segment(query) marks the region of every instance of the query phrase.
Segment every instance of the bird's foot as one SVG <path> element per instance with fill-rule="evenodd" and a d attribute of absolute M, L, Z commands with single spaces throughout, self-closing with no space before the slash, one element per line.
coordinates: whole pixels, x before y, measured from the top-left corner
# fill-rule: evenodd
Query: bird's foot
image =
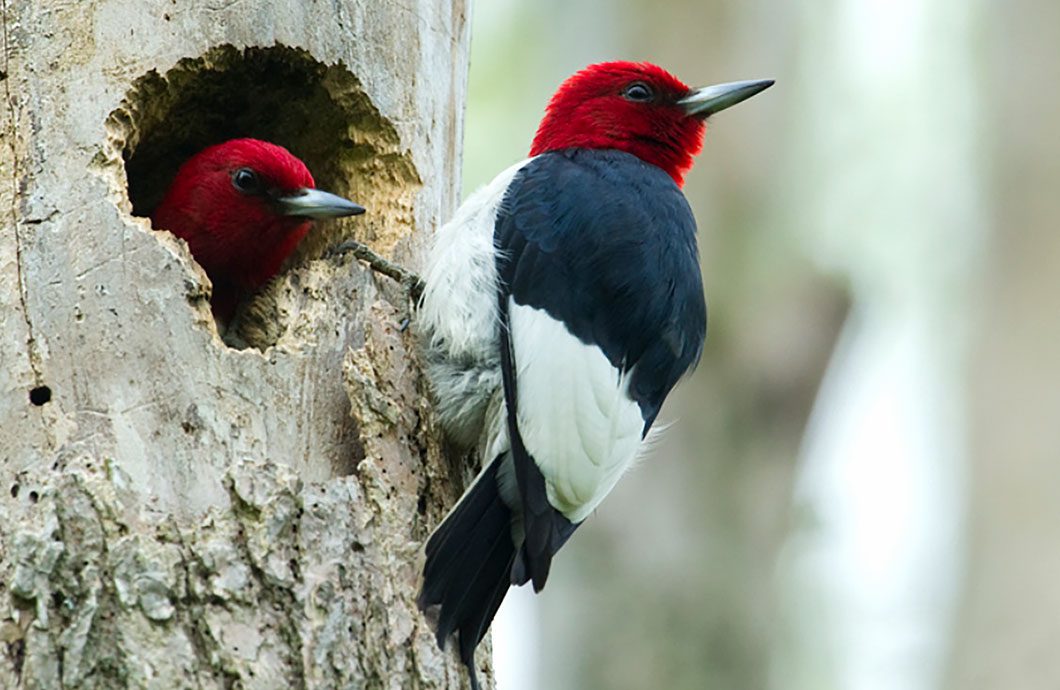
<path fill-rule="evenodd" d="M 355 258 L 365 263 L 374 271 L 388 277 L 401 285 L 407 296 L 410 304 L 415 305 L 419 300 L 424 290 L 425 285 L 422 279 L 415 273 L 381 256 L 364 244 L 355 240 L 346 240 L 331 249 L 329 255 L 339 255 L 351 252 Z M 401 322 L 400 330 L 407 330 L 412 315 L 407 315 Z"/>

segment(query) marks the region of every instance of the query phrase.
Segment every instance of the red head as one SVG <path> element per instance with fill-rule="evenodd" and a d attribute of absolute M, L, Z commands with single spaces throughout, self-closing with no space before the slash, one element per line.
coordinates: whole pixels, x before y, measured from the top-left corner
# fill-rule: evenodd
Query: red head
<path fill-rule="evenodd" d="M 165 197 L 152 216 L 153 226 L 170 231 L 187 242 L 193 255 L 215 284 L 215 310 L 228 317 L 239 296 L 221 294 L 227 291 L 248 292 L 258 288 L 272 278 L 308 231 L 314 218 L 335 217 L 363 213 L 365 209 L 340 197 L 315 190 L 314 180 L 303 162 L 279 145 L 253 139 L 235 139 L 206 148 L 181 165 Z"/>
<path fill-rule="evenodd" d="M 772 81 L 740 82 L 693 90 L 667 71 L 650 63 L 608 62 L 590 66 L 569 77 L 553 96 L 537 132 L 530 154 L 535 155 L 548 151 L 569 148 L 601 148 L 625 151 L 663 169 L 680 185 L 695 156 L 702 147 L 706 117 L 747 98 L 772 85 Z"/>

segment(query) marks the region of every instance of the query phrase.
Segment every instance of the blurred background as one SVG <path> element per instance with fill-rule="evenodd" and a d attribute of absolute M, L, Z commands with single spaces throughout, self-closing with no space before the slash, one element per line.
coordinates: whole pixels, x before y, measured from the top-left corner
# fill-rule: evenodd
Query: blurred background
<path fill-rule="evenodd" d="M 496 669 L 501 690 L 685 689 L 910 690 L 1060 687 L 1060 391 L 1060 136 L 1060 4 L 1032 0 L 824 0 L 812 3 L 701 0 L 485 0 L 475 3 L 463 183 L 464 196 L 525 155 L 547 99 L 565 76 L 592 62 L 611 59 L 653 60 L 692 85 L 775 77 L 777 86 L 711 120 L 704 150 L 685 185 L 698 223 L 711 326 L 702 364 L 672 395 L 661 421 L 674 422 L 653 454 L 626 477 L 563 551 L 541 596 L 513 589 L 494 629 Z"/>

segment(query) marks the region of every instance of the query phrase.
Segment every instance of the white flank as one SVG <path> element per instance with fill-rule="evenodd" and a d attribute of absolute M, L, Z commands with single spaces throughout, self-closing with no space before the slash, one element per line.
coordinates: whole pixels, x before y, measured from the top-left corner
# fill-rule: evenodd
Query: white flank
<path fill-rule="evenodd" d="M 512 302 L 510 306 L 511 339 L 517 374 L 518 402 L 518 425 L 527 450 L 533 456 L 546 480 L 549 500 L 553 506 L 574 523 L 585 519 L 611 490 L 637 457 L 644 422 L 638 405 L 628 397 L 628 378 L 612 365 L 599 348 L 584 344 L 571 334 L 564 325 L 541 310 Z"/>
<path fill-rule="evenodd" d="M 482 432 L 483 416 L 490 401 L 501 386 L 500 366 L 498 348 L 497 277 L 493 236 L 497 212 L 514 175 L 531 159 L 526 159 L 502 172 L 489 184 L 472 194 L 461 206 L 452 220 L 440 229 L 435 238 L 424 276 L 427 285 L 415 327 L 425 337 L 427 349 L 427 372 L 436 398 L 439 421 L 454 441 L 466 447 L 474 445 Z"/>
<path fill-rule="evenodd" d="M 471 195 L 461 206 L 454 217 L 436 233 L 424 277 L 426 287 L 417 319 L 420 326 L 429 337 L 431 346 L 442 348 L 451 357 L 471 356 L 478 359 L 496 351 L 498 318 L 496 305 L 497 275 L 495 264 L 494 231 L 497 212 L 513 176 L 532 159 L 526 159 L 504 170 L 488 184 Z"/>

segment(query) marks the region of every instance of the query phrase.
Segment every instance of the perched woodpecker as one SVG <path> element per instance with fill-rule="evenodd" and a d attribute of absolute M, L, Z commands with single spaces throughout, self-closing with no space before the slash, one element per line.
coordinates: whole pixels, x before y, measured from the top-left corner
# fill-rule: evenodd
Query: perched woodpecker
<path fill-rule="evenodd" d="M 315 189 L 314 179 L 303 162 L 281 146 L 256 139 L 236 139 L 205 148 L 181 166 L 163 200 L 151 216 L 154 228 L 168 230 L 186 241 L 192 254 L 213 282 L 212 309 L 219 319 L 228 320 L 241 300 L 268 282 L 309 231 L 313 219 L 341 217 L 364 213 L 364 208 L 339 196 Z"/>
<path fill-rule="evenodd" d="M 569 78 L 552 97 L 527 159 L 507 169 L 471 196 L 438 234 L 425 276 L 426 287 L 417 321 L 426 343 L 428 371 L 441 423 L 456 443 L 479 448 L 485 468 L 427 542 L 420 607 L 437 615 L 437 643 L 458 632 L 460 654 L 477 689 L 473 655 L 510 586 L 532 582 L 536 592 L 545 585 L 552 558 L 633 463 L 670 389 L 698 362 L 705 337 L 706 313 L 692 212 L 681 190 L 684 176 L 702 145 L 707 117 L 769 88 L 773 81 L 749 81 L 692 89 L 659 67 L 645 63 L 615 62 L 592 65 Z"/>

